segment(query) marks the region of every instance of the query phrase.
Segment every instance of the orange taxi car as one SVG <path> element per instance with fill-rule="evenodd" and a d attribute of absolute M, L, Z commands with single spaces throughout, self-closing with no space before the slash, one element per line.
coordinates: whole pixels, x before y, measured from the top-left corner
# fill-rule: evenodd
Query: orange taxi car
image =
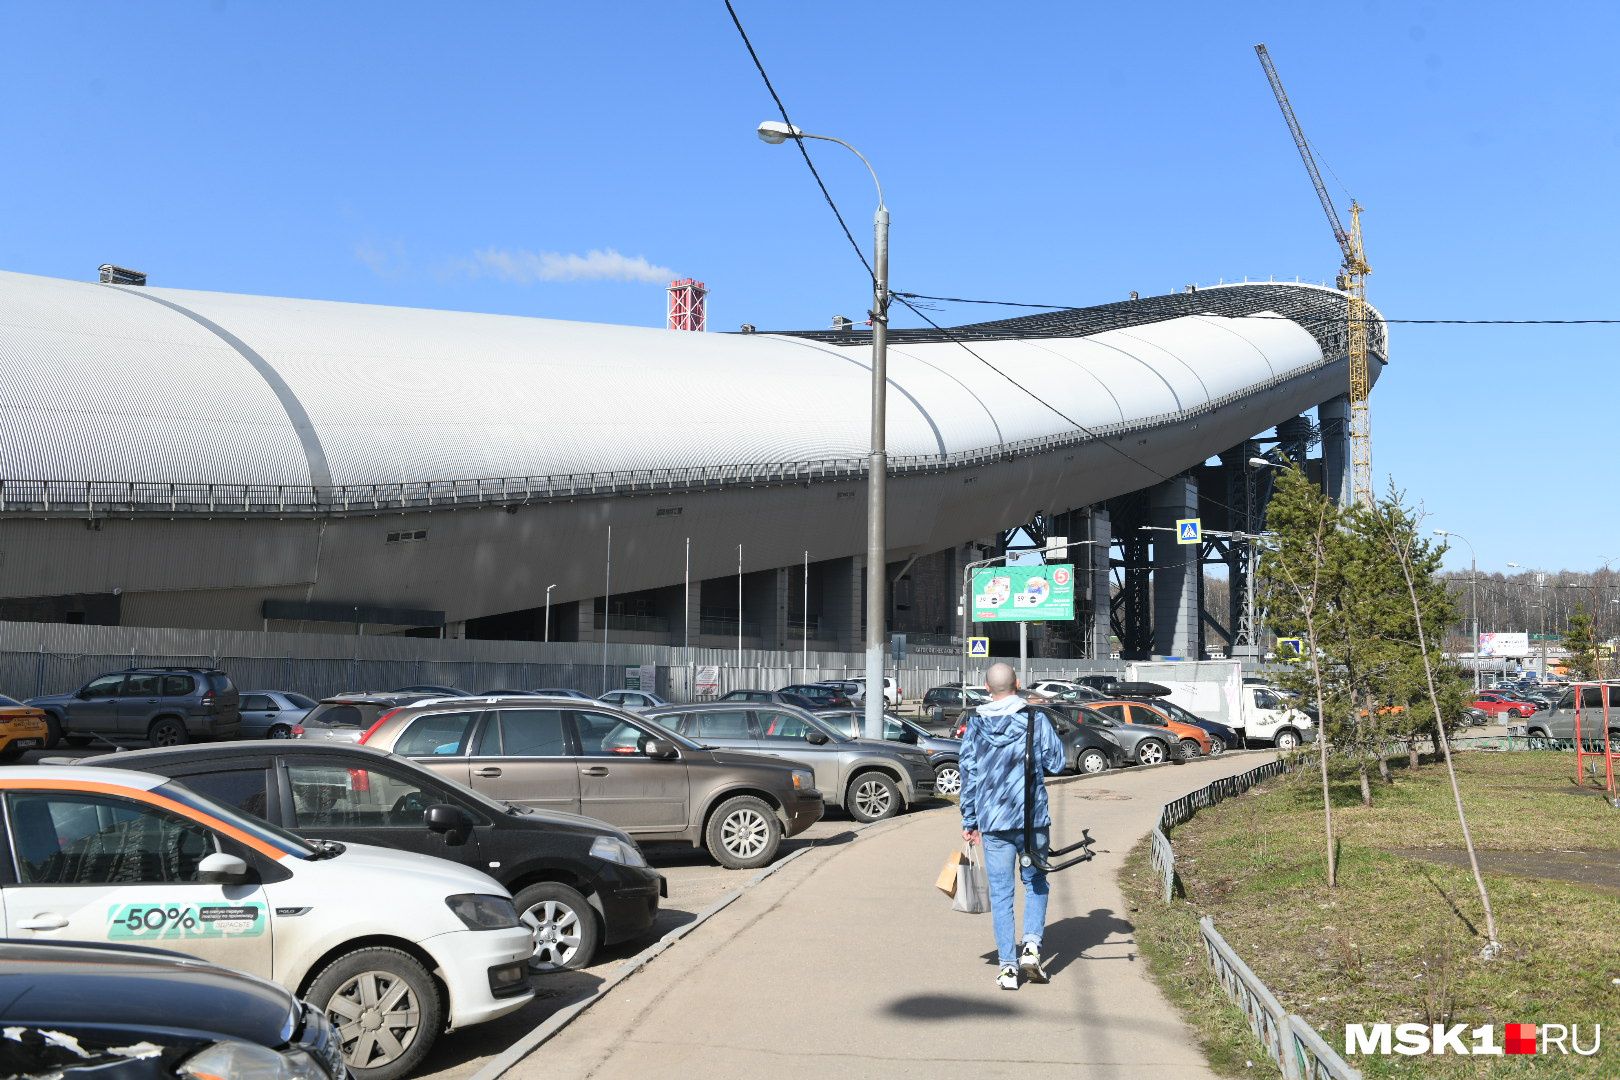
<path fill-rule="evenodd" d="M 27 749 L 44 749 L 48 733 L 48 724 L 46 715 L 43 711 L 26 705 L 4 695 L 0 695 L 0 761 L 13 761 Z"/>
<path fill-rule="evenodd" d="M 1211 734 L 1204 729 L 1172 718 L 1165 712 L 1139 700 L 1112 700 L 1106 701 L 1085 702 L 1086 706 L 1101 711 L 1106 715 L 1125 723 L 1167 728 L 1178 737 L 1184 758 L 1192 756 L 1188 742 L 1196 742 L 1198 749 L 1197 756 L 1210 756 L 1213 743 Z"/>

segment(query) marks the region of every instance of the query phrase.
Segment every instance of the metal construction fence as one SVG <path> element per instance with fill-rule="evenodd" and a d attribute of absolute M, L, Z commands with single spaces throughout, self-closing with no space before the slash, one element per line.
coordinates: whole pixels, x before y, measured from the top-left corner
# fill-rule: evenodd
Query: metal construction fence
<path fill-rule="evenodd" d="M 1341 1056 L 1303 1017 L 1286 1012 L 1267 987 L 1215 929 L 1212 917 L 1204 916 L 1199 925 L 1212 973 L 1228 998 L 1244 1013 L 1251 1031 L 1288 1080 L 1360 1080 L 1361 1073 L 1347 1064 Z M 1149 860 L 1161 877 L 1164 903 L 1173 902 L 1177 892 L 1176 858 L 1169 831 L 1191 819 L 1198 811 L 1244 792 L 1263 780 L 1297 769 L 1307 759 L 1298 753 L 1287 755 L 1240 774 L 1221 778 L 1162 806 L 1160 818 L 1150 835 Z"/>
<path fill-rule="evenodd" d="M 776 689 L 795 683 L 865 676 L 864 655 L 810 651 L 709 649 L 585 642 L 514 642 L 237 631 L 204 631 L 0 622 L 0 693 L 19 699 L 73 690 L 102 673 L 137 666 L 210 666 L 226 671 L 239 689 L 293 691 L 317 698 L 343 692 L 389 690 L 411 685 L 449 686 L 472 692 L 568 687 L 593 695 L 628 685 L 632 670 L 648 664 L 655 670 L 657 692 L 676 702 L 699 699 L 695 683 L 701 668 L 717 668 L 715 696 L 736 689 Z M 908 697 L 919 698 L 927 688 L 960 679 L 960 662 L 941 654 L 920 654 L 888 669 Z M 1069 678 L 1085 673 L 1117 673 L 1122 665 L 1083 661 L 1031 659 L 1032 677 Z M 969 668 L 970 679 L 982 669 Z"/>

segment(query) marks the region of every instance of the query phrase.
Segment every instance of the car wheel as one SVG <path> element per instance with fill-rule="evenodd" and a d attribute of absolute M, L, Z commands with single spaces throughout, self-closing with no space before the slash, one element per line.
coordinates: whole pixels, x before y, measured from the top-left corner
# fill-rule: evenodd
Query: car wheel
<path fill-rule="evenodd" d="M 858 775 L 850 786 L 845 803 L 846 810 L 858 821 L 868 823 L 894 816 L 900 812 L 902 805 L 900 793 L 893 780 L 881 772 L 871 771 Z"/>
<path fill-rule="evenodd" d="M 1211 757 L 1218 756 L 1224 753 L 1226 749 L 1224 739 L 1218 737 L 1212 737 L 1210 755 Z"/>
<path fill-rule="evenodd" d="M 529 966 L 536 971 L 574 970 L 586 967 L 594 957 L 601 937 L 595 914 L 585 897 L 573 888 L 556 882 L 543 882 L 522 889 L 513 900 L 520 915 L 532 916 L 538 925 L 535 929 L 535 951 Z"/>
<path fill-rule="evenodd" d="M 1549 738 L 1548 732 L 1540 728 L 1529 728 L 1527 731 L 1527 737 Z"/>
<path fill-rule="evenodd" d="M 272 739 L 289 739 L 292 735 L 291 727 L 286 724 L 276 724 L 269 728 L 266 733 L 266 737 Z"/>
<path fill-rule="evenodd" d="M 166 717 L 154 721 L 149 730 L 148 737 L 152 746 L 174 746 L 186 743 L 189 739 L 184 725 L 174 718 Z"/>
<path fill-rule="evenodd" d="M 317 975 L 305 996 L 310 1003 L 324 1012 L 337 1028 L 345 1062 L 357 1080 L 393 1080 L 413 1070 L 427 1054 L 443 1025 L 442 1002 L 434 980 L 420 962 L 400 950 L 379 947 L 362 949 L 341 956 Z"/>
<path fill-rule="evenodd" d="M 1101 751 L 1094 749 L 1089 749 L 1081 753 L 1078 762 L 1078 771 L 1087 774 L 1095 774 L 1105 772 L 1109 767 L 1109 763 L 1106 755 Z"/>
<path fill-rule="evenodd" d="M 44 742 L 45 749 L 54 749 L 62 742 L 63 734 L 60 720 L 54 713 L 46 713 L 47 731 Z"/>
<path fill-rule="evenodd" d="M 939 795 L 959 795 L 961 786 L 961 776 L 959 763 L 954 762 L 947 762 L 935 767 L 935 792 Z"/>
<path fill-rule="evenodd" d="M 1156 739 L 1148 738 L 1138 744 L 1135 757 L 1138 763 L 1145 766 L 1159 764 L 1167 760 L 1168 755 L 1166 745 Z"/>
<path fill-rule="evenodd" d="M 750 869 L 766 865 L 774 858 L 781 841 L 781 824 L 771 807 L 758 797 L 740 796 L 724 802 L 711 816 L 705 831 L 706 848 L 721 865 L 731 869 Z"/>
<path fill-rule="evenodd" d="M 1201 754 L 1201 748 L 1198 742 L 1192 739 L 1182 739 L 1179 743 L 1180 754 L 1184 760 L 1190 760 L 1198 758 Z"/>
<path fill-rule="evenodd" d="M 1278 750 L 1289 751 L 1296 749 L 1299 745 L 1299 736 L 1294 731 L 1285 729 L 1276 736 L 1275 745 Z"/>
<path fill-rule="evenodd" d="M 69 746 L 78 747 L 83 747 L 91 745 L 94 740 L 94 736 L 76 735 L 64 735 L 60 740 Z"/>

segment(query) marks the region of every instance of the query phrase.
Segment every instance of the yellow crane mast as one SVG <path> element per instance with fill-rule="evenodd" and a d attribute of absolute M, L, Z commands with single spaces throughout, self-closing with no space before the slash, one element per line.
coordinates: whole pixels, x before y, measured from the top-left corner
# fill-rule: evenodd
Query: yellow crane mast
<path fill-rule="evenodd" d="M 1336 285 L 1348 295 L 1347 324 L 1347 348 L 1349 363 L 1349 398 L 1351 406 L 1351 441 L 1353 497 L 1361 505 L 1372 504 L 1371 480 L 1370 385 L 1368 349 L 1369 313 L 1365 292 L 1365 277 L 1371 272 L 1365 258 L 1360 221 L 1361 206 L 1352 199 L 1350 230 L 1345 229 L 1318 170 L 1314 156 L 1264 43 L 1254 47 L 1342 253 L 1342 268 Z"/>

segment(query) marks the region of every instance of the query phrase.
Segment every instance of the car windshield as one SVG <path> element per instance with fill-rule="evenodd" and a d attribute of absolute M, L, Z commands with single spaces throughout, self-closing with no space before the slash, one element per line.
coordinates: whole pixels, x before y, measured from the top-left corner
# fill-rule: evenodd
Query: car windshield
<path fill-rule="evenodd" d="M 236 808 L 172 781 L 152 789 L 153 793 L 219 820 L 282 852 L 303 859 L 312 858 L 319 850 L 307 841 L 264 820 L 247 815 Z"/>
<path fill-rule="evenodd" d="M 290 704 L 296 708 L 303 709 L 314 709 L 318 703 L 310 698 L 300 694 L 289 692 L 282 694 Z"/>
<path fill-rule="evenodd" d="M 360 727 L 363 723 L 362 711 L 355 705 L 346 703 L 330 704 L 325 710 L 313 713 L 303 722 L 313 724 L 324 724 L 336 727 Z"/>
<path fill-rule="evenodd" d="M 706 748 L 703 744 L 680 734 L 675 728 L 679 724 L 681 716 L 688 712 L 697 710 L 687 710 L 683 712 L 642 713 L 640 719 L 657 725 L 658 730 L 654 732 L 641 729 L 644 733 L 686 749 L 702 749 Z"/>

